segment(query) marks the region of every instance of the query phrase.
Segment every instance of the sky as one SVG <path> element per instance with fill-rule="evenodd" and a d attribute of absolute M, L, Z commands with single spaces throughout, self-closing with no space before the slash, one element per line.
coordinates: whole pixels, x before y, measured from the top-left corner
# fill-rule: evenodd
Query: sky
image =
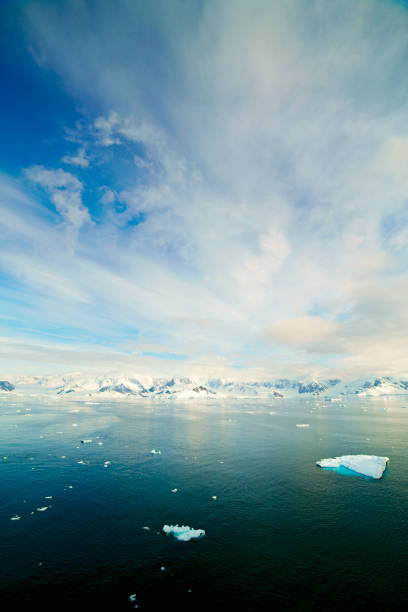
<path fill-rule="evenodd" d="M 0 4 L 0 134 L 0 374 L 128 371 L 161 375 L 183 375 L 251 380 L 281 377 L 341 377 L 381 375 L 408 376 L 408 4 L 382 0 L 233 0 L 3 0 Z"/>

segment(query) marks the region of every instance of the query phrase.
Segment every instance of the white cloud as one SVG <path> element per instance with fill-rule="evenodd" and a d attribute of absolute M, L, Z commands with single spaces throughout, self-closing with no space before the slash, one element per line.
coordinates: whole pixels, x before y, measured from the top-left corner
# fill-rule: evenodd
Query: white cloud
<path fill-rule="evenodd" d="M 267 338 L 271 340 L 297 346 L 312 346 L 328 340 L 333 339 L 338 331 L 339 326 L 332 321 L 326 320 L 320 317 L 305 316 L 301 317 L 297 317 L 281 320 L 277 322 L 264 331 Z"/>
<path fill-rule="evenodd" d="M 47 190 L 57 210 L 65 221 L 78 230 L 85 224 L 91 221 L 88 210 L 82 203 L 81 194 L 83 187 L 82 183 L 73 175 L 61 169 L 47 169 L 41 166 L 34 166 L 26 170 L 26 176 L 32 181 L 37 183 Z"/>
<path fill-rule="evenodd" d="M 64 156 L 61 161 L 64 163 L 85 168 L 89 166 L 89 159 L 87 156 L 83 147 L 80 147 L 75 155 L 71 155 L 73 156 L 68 155 Z"/>

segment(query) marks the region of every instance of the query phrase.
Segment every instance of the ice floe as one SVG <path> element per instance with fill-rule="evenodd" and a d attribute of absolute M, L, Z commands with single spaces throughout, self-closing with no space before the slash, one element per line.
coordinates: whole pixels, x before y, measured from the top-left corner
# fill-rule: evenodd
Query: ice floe
<path fill-rule="evenodd" d="M 188 541 L 194 538 L 199 538 L 205 535 L 205 531 L 201 529 L 195 529 L 188 526 L 170 525 L 164 525 L 163 530 L 165 533 L 167 535 L 172 533 L 177 540 L 182 541 Z"/>
<path fill-rule="evenodd" d="M 10 520 L 15 521 L 20 520 L 21 517 L 18 515 L 16 515 L 12 517 L 11 516 Z"/>
<path fill-rule="evenodd" d="M 109 461 L 105 461 L 104 464 L 104 466 L 102 467 L 106 468 L 112 463 Z"/>
<path fill-rule="evenodd" d="M 177 493 L 178 489 L 176 488 L 175 488 L 170 491 L 173 493 Z"/>
<path fill-rule="evenodd" d="M 296 424 L 296 427 L 299 428 L 306 428 L 310 427 L 310 424 L 306 423 L 299 423 L 301 424 Z"/>
<path fill-rule="evenodd" d="M 338 457 L 323 459 L 315 463 L 322 468 L 329 468 L 334 469 L 343 467 L 362 475 L 370 477 L 374 479 L 380 479 L 382 476 L 389 458 L 385 457 L 368 455 L 347 455 Z"/>
<path fill-rule="evenodd" d="M 43 507 L 37 508 L 38 513 L 39 512 L 43 512 L 47 510 L 48 508 L 48 506 Z"/>
<path fill-rule="evenodd" d="M 161 450 L 152 449 L 150 452 L 152 454 L 161 454 Z"/>

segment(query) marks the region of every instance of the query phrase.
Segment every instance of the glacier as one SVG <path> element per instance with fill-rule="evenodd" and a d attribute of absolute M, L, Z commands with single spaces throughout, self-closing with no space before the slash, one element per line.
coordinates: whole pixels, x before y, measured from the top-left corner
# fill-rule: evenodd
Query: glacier
<path fill-rule="evenodd" d="M 331 458 L 322 459 L 316 462 L 316 465 L 323 468 L 333 469 L 340 468 L 346 468 L 361 475 L 376 479 L 380 479 L 382 476 L 388 462 L 390 458 L 381 456 L 369 455 L 357 455 L 347 455 Z"/>
<path fill-rule="evenodd" d="M 137 399 L 174 400 L 243 399 L 268 399 L 321 397 L 328 401 L 340 403 L 345 397 L 357 397 L 374 398 L 383 396 L 408 395 L 408 380 L 386 376 L 368 379 L 361 378 L 342 381 L 338 379 L 310 380 L 294 380 L 283 378 L 259 381 L 253 380 L 240 381 L 217 378 L 212 379 L 181 377 L 164 378 L 133 373 L 118 373 L 95 375 L 75 372 L 68 374 L 58 374 L 47 376 L 16 376 L 11 380 L 0 380 L 0 398 L 8 398 L 11 394 L 16 397 L 37 397 L 45 395 L 68 400 L 95 401 L 99 402 L 116 400 L 131 401 Z"/>
<path fill-rule="evenodd" d="M 194 538 L 199 538 L 205 535 L 205 530 L 201 529 L 193 529 L 188 526 L 170 525 L 163 525 L 163 530 L 167 536 L 172 533 L 177 540 L 182 541 L 188 541 Z"/>

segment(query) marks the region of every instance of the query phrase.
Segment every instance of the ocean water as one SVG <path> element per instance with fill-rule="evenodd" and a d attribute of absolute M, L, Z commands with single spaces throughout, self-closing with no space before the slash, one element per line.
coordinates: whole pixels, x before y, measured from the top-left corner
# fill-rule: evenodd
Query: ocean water
<path fill-rule="evenodd" d="M 10 610 L 90 610 L 164 610 L 169 607 L 179 610 L 398 610 L 406 606 L 408 591 L 408 406 L 403 399 L 373 400 L 347 400 L 342 404 L 325 402 L 320 399 L 231 401 L 103 403 L 23 401 L 3 395 L 0 404 L 0 603 L 2 612 Z M 315 460 L 352 452 L 390 456 L 390 464 L 380 482 L 316 468 Z M 179 523 L 207 531 L 203 538 L 182 543 L 162 532 L 163 525 Z M 310 428 L 297 428 L 296 423 L 310 423 Z M 93 439 L 92 444 L 81 444 L 82 439 Z M 153 447 L 162 454 L 150 454 Z M 136 593 L 136 602 L 128 601 Z"/>

